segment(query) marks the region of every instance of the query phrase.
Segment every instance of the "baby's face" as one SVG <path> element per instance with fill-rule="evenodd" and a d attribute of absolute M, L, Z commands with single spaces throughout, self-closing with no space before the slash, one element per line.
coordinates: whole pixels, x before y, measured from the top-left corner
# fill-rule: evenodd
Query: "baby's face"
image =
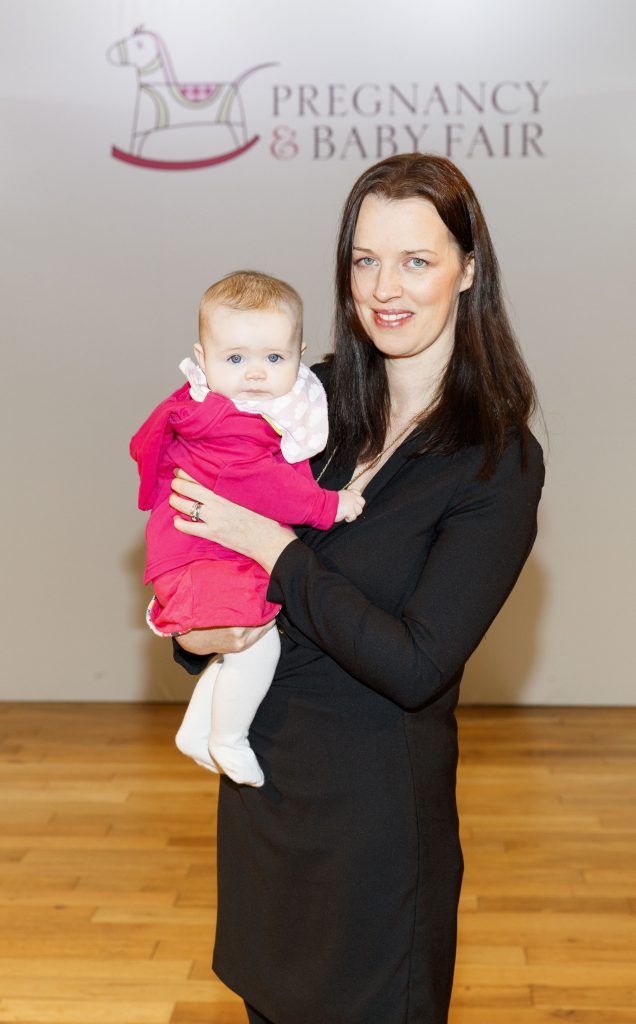
<path fill-rule="evenodd" d="M 292 314 L 283 309 L 243 311 L 219 305 L 212 307 L 207 316 L 201 342 L 195 346 L 195 352 L 206 377 L 210 389 L 231 399 L 254 400 L 280 397 L 291 390 L 297 377 L 301 354 L 301 346 L 295 336 L 296 332 Z"/>

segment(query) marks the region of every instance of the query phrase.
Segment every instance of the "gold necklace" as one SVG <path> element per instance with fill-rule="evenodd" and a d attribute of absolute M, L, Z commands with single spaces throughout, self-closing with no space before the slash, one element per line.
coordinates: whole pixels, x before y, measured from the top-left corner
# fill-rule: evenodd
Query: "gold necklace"
<path fill-rule="evenodd" d="M 390 444 L 386 445 L 376 457 L 368 463 L 364 465 L 360 471 L 354 474 L 344 489 L 348 489 L 354 482 L 371 469 L 374 468 L 384 455 L 402 439 L 406 434 L 412 428 L 417 417 L 413 417 L 406 426 L 393 440 Z"/>
<path fill-rule="evenodd" d="M 415 424 L 419 415 L 418 414 L 408 422 L 406 426 L 391 442 L 383 448 L 377 456 L 363 467 L 359 472 L 355 473 L 343 489 L 347 489 L 366 472 L 376 466 L 384 454 L 397 444 Z M 319 482 L 329 466 L 335 454 L 334 450 L 315 481 Z"/>

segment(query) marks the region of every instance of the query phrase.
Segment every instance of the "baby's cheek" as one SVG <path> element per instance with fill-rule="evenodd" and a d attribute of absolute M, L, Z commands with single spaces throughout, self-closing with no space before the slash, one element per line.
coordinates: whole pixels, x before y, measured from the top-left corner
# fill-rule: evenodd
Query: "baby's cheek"
<path fill-rule="evenodd" d="M 291 391 L 296 381 L 298 374 L 298 367 L 290 367 L 284 369 L 277 382 L 276 397 L 279 397 Z"/>

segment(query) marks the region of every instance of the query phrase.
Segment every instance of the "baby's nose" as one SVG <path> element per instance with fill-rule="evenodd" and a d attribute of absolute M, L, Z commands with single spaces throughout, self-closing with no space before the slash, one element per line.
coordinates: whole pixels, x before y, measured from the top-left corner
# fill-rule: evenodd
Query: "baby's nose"
<path fill-rule="evenodd" d="M 246 375 L 248 379 L 264 379 L 266 375 L 265 368 L 259 365 L 255 365 L 247 368 Z"/>

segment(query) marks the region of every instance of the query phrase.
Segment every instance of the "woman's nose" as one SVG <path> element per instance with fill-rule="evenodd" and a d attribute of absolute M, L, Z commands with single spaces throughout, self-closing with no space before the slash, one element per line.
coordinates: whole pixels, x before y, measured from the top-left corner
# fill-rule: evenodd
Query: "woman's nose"
<path fill-rule="evenodd" d="M 388 267 L 381 267 L 375 280 L 373 292 L 375 297 L 380 301 L 385 302 L 402 294 L 402 289 L 398 274 L 394 268 Z"/>

